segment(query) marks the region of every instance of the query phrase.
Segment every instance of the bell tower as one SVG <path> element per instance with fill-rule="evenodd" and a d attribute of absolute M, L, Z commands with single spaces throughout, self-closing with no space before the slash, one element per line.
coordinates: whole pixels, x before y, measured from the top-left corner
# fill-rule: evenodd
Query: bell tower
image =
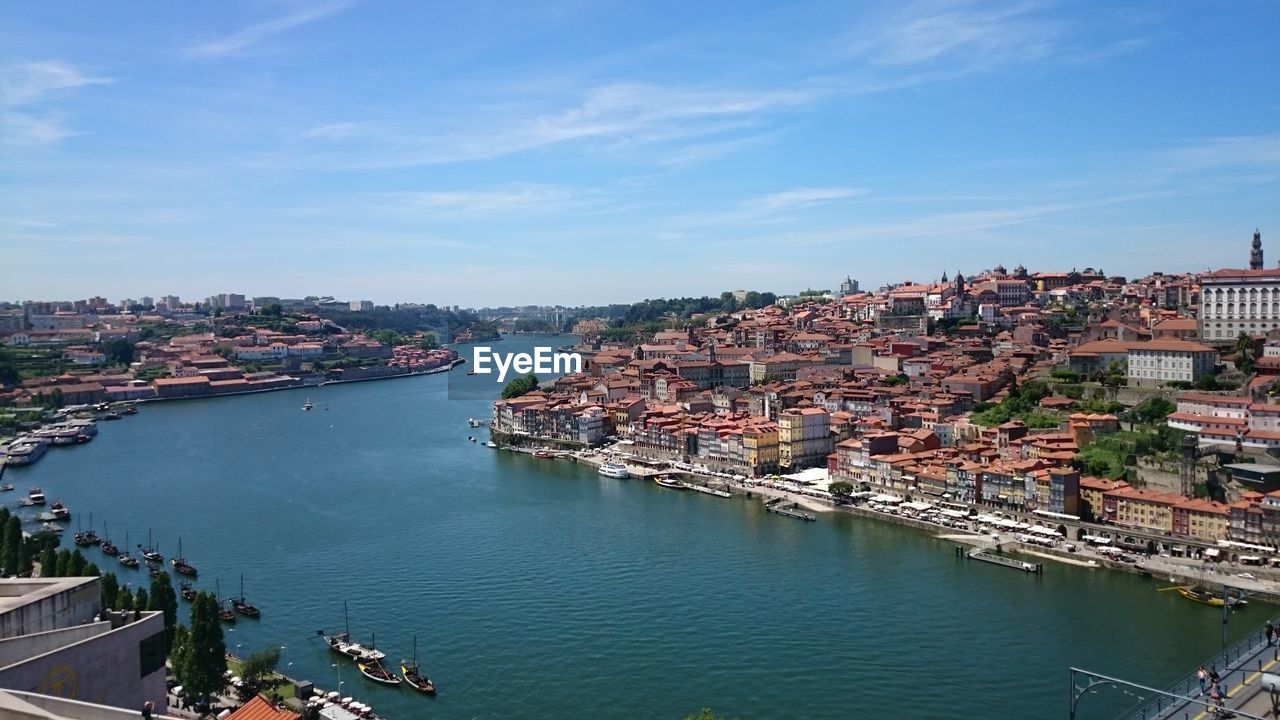
<path fill-rule="evenodd" d="M 1259 270 L 1263 269 L 1264 262 L 1260 231 L 1256 229 L 1252 240 L 1250 259 L 1250 269 L 1255 270 Z"/>

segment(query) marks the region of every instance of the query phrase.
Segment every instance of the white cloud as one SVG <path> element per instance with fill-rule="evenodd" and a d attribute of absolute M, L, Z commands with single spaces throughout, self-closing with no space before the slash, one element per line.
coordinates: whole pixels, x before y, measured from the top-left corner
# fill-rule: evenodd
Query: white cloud
<path fill-rule="evenodd" d="M 375 124 L 368 122 L 338 122 L 312 127 L 303 132 L 300 137 L 305 140 L 342 140 L 366 135 L 375 128 Z"/>
<path fill-rule="evenodd" d="M 1050 56 L 1062 37 L 1062 27 L 1035 15 L 1045 7 L 1037 2 L 1003 6 L 945 2 L 922 4 L 910 7 L 878 28 L 875 34 L 854 44 L 855 52 L 864 55 L 873 62 L 888 65 L 919 65 L 942 62 L 964 66 L 985 67 L 995 63 L 1039 60 Z"/>
<path fill-rule="evenodd" d="M 1254 166 L 1271 167 L 1280 166 L 1280 134 L 1263 134 L 1259 135 L 1213 137 L 1187 143 L 1165 153 L 1164 159 L 1171 169 L 1181 171 L 1195 171 L 1233 167 Z"/>
<path fill-rule="evenodd" d="M 815 205 L 865 195 L 868 191 L 864 188 L 860 188 L 838 186 L 834 187 L 800 187 L 768 195 L 747 203 L 770 210 L 781 210 L 807 207 Z"/>
<path fill-rule="evenodd" d="M 194 57 L 215 58 L 234 56 L 274 36 L 299 26 L 327 17 L 340 11 L 346 7 L 347 2 L 333 2 L 306 8 L 291 14 L 258 23 L 226 36 L 193 45 L 185 49 L 186 54 Z"/>
<path fill-rule="evenodd" d="M 21 112 L 5 111 L 0 113 L 0 144 L 12 146 L 38 146 L 54 144 L 81 133 L 67 128 L 59 116 L 43 116 Z"/>
<path fill-rule="evenodd" d="M 50 60 L 17 64 L 0 69 L 0 97 L 5 105 L 12 107 L 32 104 L 44 99 L 50 94 L 60 90 L 72 89 L 92 85 L 107 84 L 113 82 L 111 78 L 86 75 L 75 67 L 67 63 Z"/>
<path fill-rule="evenodd" d="M 586 205 L 587 201 L 566 188 L 556 186 L 532 184 L 512 184 L 489 189 L 477 190 L 406 192 L 387 193 L 383 196 L 398 208 L 413 211 L 420 211 L 437 216 L 486 216 L 500 214 L 544 212 L 561 209 L 573 205 Z"/>

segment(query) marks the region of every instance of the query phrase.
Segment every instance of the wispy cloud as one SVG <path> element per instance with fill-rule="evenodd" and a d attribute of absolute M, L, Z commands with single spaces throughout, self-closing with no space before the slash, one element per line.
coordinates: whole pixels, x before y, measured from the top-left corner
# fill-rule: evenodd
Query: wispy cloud
<path fill-rule="evenodd" d="M 238 55 L 269 38 L 297 27 L 332 15 L 344 9 L 349 3 L 345 1 L 327 3 L 306 8 L 290 14 L 251 25 L 229 35 L 195 44 L 185 48 L 184 53 L 193 57 L 214 59 Z"/>
<path fill-rule="evenodd" d="M 381 197 L 399 209 L 440 217 L 477 216 L 488 216 L 502 214 L 526 214 L 559 210 L 574 206 L 586 206 L 590 201 L 567 188 L 557 186 L 534 184 L 512 184 L 489 189 L 385 193 Z"/>
<path fill-rule="evenodd" d="M 1194 171 L 1248 166 L 1261 167 L 1280 167 L 1280 134 L 1269 134 L 1214 137 L 1188 142 L 1165 153 L 1163 157 L 1170 168 L 1182 171 Z"/>
<path fill-rule="evenodd" d="M 304 131 L 300 136 L 302 140 L 343 140 L 366 135 L 376 128 L 376 124 L 369 122 L 338 122 L 314 126 Z"/>
<path fill-rule="evenodd" d="M 1041 15 L 1046 6 L 1040 2 L 1000 6 L 959 2 L 934 2 L 908 6 L 877 27 L 875 33 L 854 43 L 852 50 L 875 63 L 898 66 L 943 63 L 965 67 L 985 67 L 1002 62 L 1039 60 L 1049 56 L 1062 37 L 1064 28 Z"/>
<path fill-rule="evenodd" d="M 836 202 L 866 195 L 869 191 L 865 188 L 842 186 L 824 187 L 799 187 L 741 201 L 721 212 L 700 213 L 676 219 L 675 227 L 699 227 L 770 223 L 781 221 L 787 217 L 787 213 Z"/>
<path fill-rule="evenodd" d="M 114 81 L 109 77 L 89 75 L 69 63 L 53 60 L 13 64 L 0 69 L 0 144 L 11 146 L 30 146 L 51 145 L 81 133 L 68 127 L 62 112 L 40 112 L 33 107 L 53 100 L 62 92 L 90 86 L 108 84 Z"/>
<path fill-rule="evenodd" d="M 77 88 L 92 85 L 107 84 L 113 82 L 112 78 L 88 75 L 72 65 L 59 61 L 43 61 L 22 63 L 8 66 L 0 70 L 0 97 L 5 105 L 13 107 L 32 104 L 44 99 L 57 91 Z"/>

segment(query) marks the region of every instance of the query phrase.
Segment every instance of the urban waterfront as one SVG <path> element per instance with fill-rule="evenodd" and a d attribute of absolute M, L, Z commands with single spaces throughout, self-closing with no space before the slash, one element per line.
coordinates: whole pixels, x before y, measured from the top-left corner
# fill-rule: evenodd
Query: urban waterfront
<path fill-rule="evenodd" d="M 805 524 L 767 514 L 751 499 L 721 499 L 597 476 L 590 468 L 487 449 L 466 420 L 490 415 L 486 401 L 457 399 L 449 384 L 498 387 L 489 377 L 463 377 L 464 365 L 450 378 L 429 376 L 210 400 L 147 404 L 138 417 L 103 425 L 96 441 L 73 449 L 55 449 L 35 467 L 11 469 L 7 476 L 21 490 L 36 483 L 76 513 L 71 526 L 106 522 L 112 540 L 138 544 L 151 532 L 169 557 L 181 536 L 186 556 L 201 570 L 198 586 L 236 595 L 243 572 L 247 597 L 264 611 L 262 621 L 242 620 L 226 635 L 230 652 L 285 645 L 281 670 L 332 690 L 340 668 L 315 631 L 340 629 L 346 600 L 355 638 L 376 641 L 392 660 L 408 654 L 416 634 L 422 663 L 441 689 L 438 699 L 370 685 L 350 663 L 340 667 L 343 690 L 392 718 L 681 717 L 707 704 L 730 718 L 842 718 L 884 706 L 905 717 L 1063 717 L 1069 664 L 1161 686 L 1218 651 L 1219 612 L 1155 590 L 1152 579 L 1050 563 L 1043 578 L 955 559 L 952 544 L 916 530 L 834 513 Z M 1082 717 L 1113 717 L 1134 699 L 1107 690 L 1082 702 Z M 572 339 L 520 336 L 492 344 L 513 352 Z M 147 578 L 90 548 L 88 558 L 134 584 Z M 1262 623 L 1264 607 L 1237 614 L 1228 629 L 1233 638 Z"/>

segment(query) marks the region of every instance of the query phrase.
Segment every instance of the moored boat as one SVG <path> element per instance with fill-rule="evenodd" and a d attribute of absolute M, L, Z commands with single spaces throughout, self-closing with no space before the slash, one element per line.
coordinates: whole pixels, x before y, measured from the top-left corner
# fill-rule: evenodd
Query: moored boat
<path fill-rule="evenodd" d="M 429 695 L 435 695 L 436 691 L 435 685 L 429 677 L 422 673 L 416 657 L 416 635 L 413 641 L 413 657 L 412 662 L 402 659 L 400 663 L 401 675 L 410 687 Z"/>
<path fill-rule="evenodd" d="M 7 492 L 12 491 L 15 489 L 13 484 L 9 483 L 0 484 L 0 492 Z"/>
<path fill-rule="evenodd" d="M 170 562 L 175 571 L 179 574 L 191 577 L 196 577 L 198 573 L 197 569 L 192 565 L 186 561 L 182 551 L 182 541 L 180 536 L 178 548 L 178 555 L 172 558 Z"/>
<path fill-rule="evenodd" d="M 118 561 L 123 567 L 135 568 L 139 567 L 140 562 L 130 554 L 129 549 L 130 548 L 128 535 L 126 532 L 126 540 L 123 552 L 118 555 Z"/>
<path fill-rule="evenodd" d="M 72 518 L 69 510 L 61 500 L 55 500 L 50 506 L 50 514 L 53 520 L 60 521 L 68 521 Z M 95 533 L 92 537 L 96 537 Z"/>
<path fill-rule="evenodd" d="M 393 685 L 400 685 L 401 679 L 385 668 L 379 660 L 369 660 L 356 663 L 362 675 L 371 680 L 382 684 Z"/>
<path fill-rule="evenodd" d="M 307 399 L 304 403 L 302 407 L 303 411 L 310 411 L 314 406 L 311 400 Z"/>
<path fill-rule="evenodd" d="M 667 476 L 660 476 L 655 479 L 656 484 L 668 488 L 682 490 L 686 489 L 685 483 L 677 479 L 674 479 Z"/>
<path fill-rule="evenodd" d="M 361 644 L 352 642 L 350 638 L 347 605 L 344 601 L 344 631 L 327 636 L 322 629 L 318 634 L 324 637 L 326 642 L 333 651 L 359 662 L 370 662 L 375 661 L 380 662 L 385 658 L 385 654 L 375 648 L 365 648 Z"/>
<path fill-rule="evenodd" d="M 183 599 L 189 602 L 193 601 L 198 594 L 190 582 L 185 582 L 180 583 L 180 594 Z"/>
<path fill-rule="evenodd" d="M 543 459 L 553 458 L 553 454 L 549 451 L 545 450 L 538 450 L 533 453 L 533 457 Z"/>
<path fill-rule="evenodd" d="M 620 479 L 626 479 L 630 477 L 629 472 L 624 464 L 612 462 L 605 462 L 598 468 L 598 473 L 605 476 Z"/>
<path fill-rule="evenodd" d="M 46 504 L 46 497 L 42 490 L 38 487 L 32 487 L 29 491 L 27 498 L 31 505 L 42 506 Z"/>
<path fill-rule="evenodd" d="M 1215 594 L 1202 586 L 1197 585 L 1195 586 L 1181 586 L 1177 588 L 1179 594 L 1188 599 L 1200 603 L 1215 607 L 1222 607 L 1226 604 L 1222 597 Z"/>
<path fill-rule="evenodd" d="M 243 574 L 241 574 L 240 583 L 240 593 L 239 597 L 231 598 L 232 607 L 235 612 L 247 617 L 258 618 L 261 614 L 260 610 L 248 602 L 244 593 L 244 589 Z"/>

